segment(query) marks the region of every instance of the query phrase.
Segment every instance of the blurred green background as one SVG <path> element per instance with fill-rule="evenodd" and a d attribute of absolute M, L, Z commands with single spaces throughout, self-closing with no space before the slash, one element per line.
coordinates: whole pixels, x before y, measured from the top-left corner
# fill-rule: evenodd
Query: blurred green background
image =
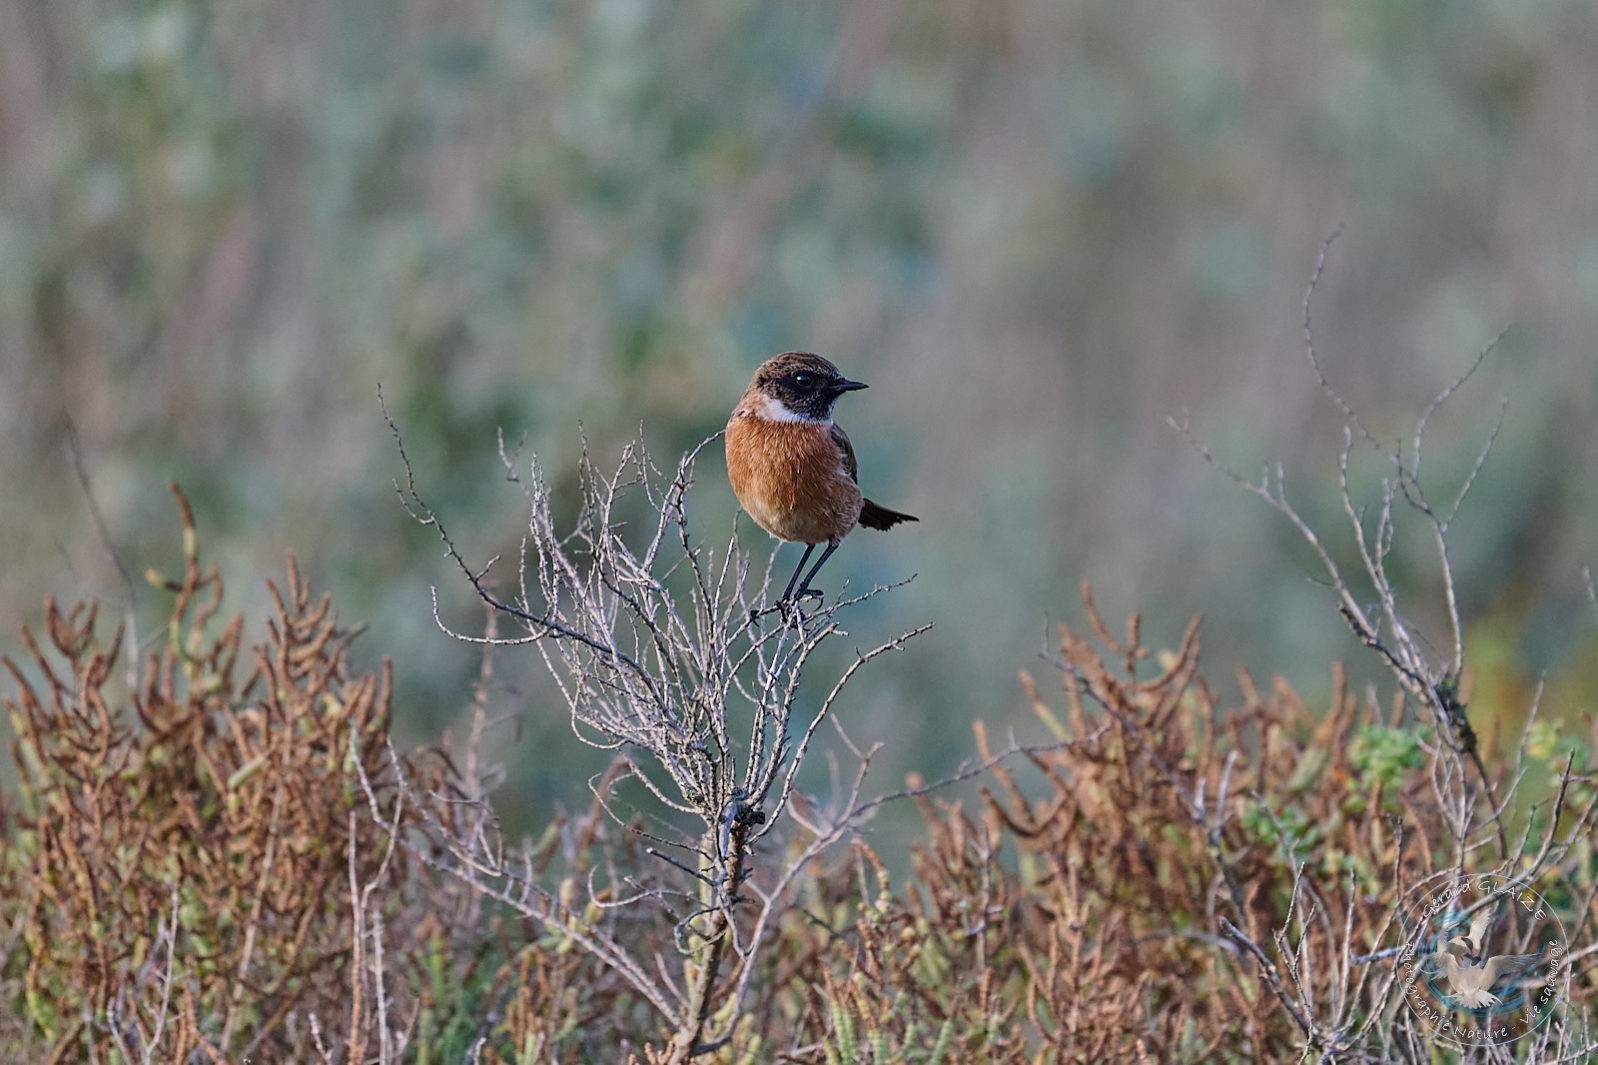
<path fill-rule="evenodd" d="M 1453 533 L 1483 712 L 1519 712 L 1545 669 L 1562 708 L 1591 707 L 1595 618 L 1580 577 L 1598 541 L 1598 7 L 1563 0 L 756 2 L 752 0 L 286 0 L 201 3 L 4 0 L 0 29 L 0 619 L 37 620 L 41 595 L 125 597 L 70 457 L 72 436 L 149 637 L 167 605 L 141 574 L 177 565 L 176 517 L 163 482 L 181 481 L 238 606 L 257 606 L 290 550 L 348 618 L 370 624 L 357 649 L 398 659 L 400 734 L 411 743 L 459 730 L 478 661 L 435 629 L 427 588 L 439 583 L 446 615 L 468 629 L 482 621 L 431 534 L 408 519 L 390 485 L 400 468 L 376 389 L 403 428 L 424 491 L 476 560 L 514 547 L 523 512 L 498 467 L 495 429 L 526 440 L 569 492 L 582 425 L 597 456 L 611 456 L 639 427 L 663 461 L 719 427 L 757 364 L 787 348 L 819 350 L 874 387 L 841 403 L 870 496 L 922 516 L 919 526 L 852 537 L 825 573 L 824 587 L 919 577 L 857 618 L 854 643 L 932 619 L 937 628 L 863 676 L 844 717 L 861 738 L 892 738 L 876 779 L 886 789 L 913 767 L 934 776 L 970 754 L 970 719 L 1037 740 L 1015 671 L 1037 667 L 1054 619 L 1079 620 L 1078 583 L 1090 580 L 1108 617 L 1142 609 L 1151 643 L 1165 646 L 1201 611 L 1214 683 L 1235 694 L 1234 668 L 1283 673 L 1315 706 L 1339 657 L 1374 679 L 1285 522 L 1199 462 L 1166 421 L 1186 417 L 1221 460 L 1247 473 L 1280 459 L 1304 513 L 1336 532 L 1339 417 L 1304 365 L 1300 300 L 1323 237 L 1345 224 L 1316 297 L 1317 346 L 1328 373 L 1382 440 L 1407 439 L 1416 414 L 1506 323 L 1514 326 L 1474 381 L 1432 423 L 1427 478 L 1448 499 L 1508 395 L 1503 432 Z M 498 730 L 510 823 L 524 827 L 583 797 L 577 744 L 525 654 L 500 659 L 492 702 L 521 719 Z M 1444 644 L 1435 573 L 1417 536 L 1400 540 L 1398 563 L 1415 621 Z M 700 466 L 695 528 L 719 546 L 736 513 L 717 449 Z M 1361 452 L 1355 489 L 1369 499 L 1382 461 Z"/>

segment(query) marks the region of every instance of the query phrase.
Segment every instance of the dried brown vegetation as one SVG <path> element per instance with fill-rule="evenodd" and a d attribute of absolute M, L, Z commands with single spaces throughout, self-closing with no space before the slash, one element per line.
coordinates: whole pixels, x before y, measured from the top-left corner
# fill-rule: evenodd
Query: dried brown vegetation
<path fill-rule="evenodd" d="M 717 802 L 674 819 L 649 805 L 695 747 L 674 733 L 659 770 L 646 765 L 648 728 L 633 736 L 583 808 L 518 847 L 500 838 L 479 755 L 482 702 L 468 751 L 401 756 L 388 744 L 388 676 L 358 672 L 327 599 L 315 601 L 292 563 L 262 644 L 245 653 L 240 619 L 221 624 L 222 579 L 201 566 L 192 516 L 184 505 L 184 575 L 170 582 L 172 625 L 130 686 L 118 679 L 121 633 L 101 638 L 94 606 L 45 610 L 46 644 L 25 633 L 26 661 L 10 662 L 20 799 L 6 809 L 0 852 L 0 1058 L 55 1061 L 588 1062 L 954 1063 L 1450 1060 L 1400 1003 L 1398 901 L 1415 885 L 1460 868 L 1502 868 L 1560 892 L 1575 920 L 1571 1007 L 1532 1038 L 1479 1060 L 1570 1060 L 1595 1048 L 1582 1006 L 1593 994 L 1595 784 L 1589 760 L 1598 735 L 1563 738 L 1535 723 L 1508 760 L 1482 763 L 1498 792 L 1477 785 L 1456 741 L 1405 701 L 1349 692 L 1337 667 L 1331 705 L 1310 708 L 1280 679 L 1262 688 L 1240 672 L 1241 705 L 1229 704 L 1202 676 L 1197 621 L 1173 651 L 1145 649 L 1135 617 L 1116 638 L 1084 588 L 1084 626 L 1060 628 L 1057 696 L 1021 677 L 1050 743 L 997 750 L 979 723 L 963 803 L 915 778 L 897 794 L 868 799 L 860 790 L 871 754 L 836 732 L 861 769 L 825 799 L 799 792 L 786 754 L 753 763 L 773 787 L 761 806 L 731 785 Z M 579 639 L 572 703 L 603 739 L 607 721 L 590 707 L 629 709 L 654 730 L 687 700 L 725 752 L 726 700 L 765 697 L 714 666 L 726 638 L 778 665 L 826 634 L 836 612 L 759 627 L 739 596 L 717 610 L 681 613 L 602 520 L 588 534 L 611 568 L 594 570 L 586 613 L 561 616 Z M 857 833 L 872 810 L 894 799 L 919 803 L 927 826 L 901 879 Z M 680 542 L 698 589 L 711 588 L 686 537 L 669 540 L 688 480 L 681 469 L 665 495 L 657 543 Z M 785 728 L 793 687 L 772 685 L 768 712 L 784 722 L 757 751 L 793 751 Z M 642 641 L 623 643 L 597 625 L 631 596 Z M 510 610 L 541 640 L 556 632 L 525 594 Z M 712 676 L 724 702 L 706 700 L 700 676 Z M 485 678 L 499 640 L 489 625 Z M 674 687 L 651 686 L 663 662 Z M 1451 697 L 1468 704 L 1468 675 Z"/>
<path fill-rule="evenodd" d="M 354 671 L 328 598 L 315 601 L 291 560 L 285 588 L 270 587 L 275 609 L 264 644 L 244 650 L 242 617 L 217 625 L 224 584 L 215 568 L 202 571 L 191 513 L 181 494 L 185 549 L 182 577 L 164 584 L 175 595 L 166 645 L 142 663 L 133 691 L 119 690 L 114 668 L 124 650 L 122 629 L 103 639 L 95 606 L 45 607 L 46 648 L 23 631 L 32 670 L 6 659 L 18 693 L 8 701 L 22 798 L 0 846 L 7 926 L 16 938 L 4 962 L 13 1001 L 41 1058 L 52 1060 L 182 1060 L 201 1047 L 213 1056 L 251 1053 L 287 1028 L 307 1030 L 310 1014 L 343 1015 L 351 992 L 349 883 L 376 880 L 385 850 L 375 825 L 351 815 L 365 804 L 351 760 L 359 758 L 386 793 L 389 677 Z"/>
<path fill-rule="evenodd" d="M 1062 625 L 1058 665 L 1064 673 L 1067 711 L 1061 716 L 1024 677 L 1040 717 L 1069 740 L 1027 756 L 1044 784 L 1028 786 L 995 764 L 976 811 L 920 797 L 929 835 L 915 850 L 915 878 L 895 892 L 879 860 L 861 845 L 860 915 L 846 934 L 847 970 L 828 969 L 808 1021 L 819 1048 L 793 1060 L 834 1061 L 842 1043 L 855 1049 L 841 1060 L 1032 1062 L 1158 1061 L 1433 1060 L 1428 1035 L 1399 1004 L 1392 947 L 1404 934 L 1397 921 L 1400 900 L 1415 884 L 1447 870 L 1457 851 L 1431 772 L 1438 750 L 1415 725 L 1401 731 L 1403 700 L 1385 709 L 1344 690 L 1340 668 L 1332 707 L 1315 714 L 1279 679 L 1265 695 L 1242 673 L 1245 705 L 1226 708 L 1198 671 L 1198 624 L 1149 676 L 1134 619 L 1124 640 L 1113 640 L 1085 593 L 1087 620 L 1097 643 Z M 1591 869 L 1592 790 L 1587 776 L 1582 809 L 1555 836 L 1567 870 Z M 1592 1043 L 1554 1025 L 1531 1042 L 1552 1061 Z M 1595 917 L 1589 873 L 1577 903 L 1589 937 Z M 1572 993 L 1579 1003 L 1595 988 L 1590 955 Z M 1380 744 L 1397 742 L 1395 759 L 1374 756 Z"/>

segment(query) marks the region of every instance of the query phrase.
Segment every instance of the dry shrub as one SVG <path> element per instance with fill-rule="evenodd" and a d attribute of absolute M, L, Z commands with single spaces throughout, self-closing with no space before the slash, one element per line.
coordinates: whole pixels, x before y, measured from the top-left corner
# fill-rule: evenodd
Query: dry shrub
<path fill-rule="evenodd" d="M 327 597 L 315 602 L 291 559 L 285 589 L 269 585 L 275 609 L 267 640 L 246 654 L 252 666 L 241 680 L 241 616 L 214 630 L 224 587 L 216 569 L 201 569 L 192 516 L 179 492 L 184 526 L 184 575 L 166 585 L 175 595 L 166 644 L 144 662 L 134 691 L 118 693 L 113 671 L 124 641 L 122 630 L 103 640 L 93 605 L 64 612 L 46 602 L 47 649 L 23 632 L 35 676 L 7 658 L 18 696 L 9 700 L 22 804 L 0 848 L 0 895 L 9 900 L 7 923 L 20 930 L 21 947 L 4 960 L 7 973 L 20 981 L 19 1006 L 54 1060 L 113 1060 L 117 1046 L 132 1060 L 182 1060 L 202 1046 L 214 1055 L 244 1054 L 287 1025 L 304 1029 L 310 1012 L 342 1017 L 349 996 L 350 880 L 371 881 L 385 852 L 374 826 L 349 816 L 365 804 L 349 759 L 359 756 L 383 788 L 390 676 L 356 672 Z"/>
<path fill-rule="evenodd" d="M 1431 1060 L 1430 1040 L 1398 1005 L 1394 960 L 1399 900 L 1421 878 L 1450 868 L 1462 852 L 1436 790 L 1436 744 L 1421 725 L 1401 728 L 1403 700 L 1386 711 L 1347 692 L 1338 667 L 1332 706 L 1317 716 L 1279 678 L 1266 696 L 1242 673 L 1246 705 L 1225 710 L 1200 673 L 1197 622 L 1149 677 L 1135 617 L 1121 642 L 1111 636 L 1085 592 L 1088 620 L 1102 648 L 1063 625 L 1058 663 L 1066 678 L 1065 723 L 1022 675 L 1040 717 L 1068 741 L 1028 755 L 1044 786 L 1025 786 L 1000 763 L 978 813 L 919 796 L 929 836 L 914 848 L 915 879 L 895 894 L 874 854 L 859 848 L 879 887 L 872 898 L 862 874 L 847 971 L 822 976 L 807 1022 L 816 1044 L 791 1059 L 810 1062 L 1286 1061 L 1307 1052 L 1335 1061 Z M 1583 810 L 1563 823 L 1580 886 L 1578 914 L 1591 928 L 1591 787 Z M 1475 824 L 1468 848 L 1483 860 L 1497 825 Z M 1570 1034 L 1545 1024 L 1539 1049 L 1557 1052 Z M 1515 864 L 1529 870 L 1542 844 L 1526 834 Z M 1590 970 L 1571 987 L 1574 1002 L 1592 995 Z M 978 747 L 988 757 L 986 732 L 977 725 Z"/>
<path fill-rule="evenodd" d="M 794 791 L 790 832 L 769 836 L 728 908 L 748 979 L 704 1018 L 721 1037 L 686 1054 L 703 1062 L 907 1063 L 1192 1062 L 1437 1060 L 1437 1048 L 1399 1003 L 1397 902 L 1421 879 L 1464 867 L 1566 876 L 1578 945 L 1594 935 L 1593 775 L 1587 750 L 1534 721 L 1512 763 L 1487 766 L 1498 792 L 1479 785 L 1448 734 L 1346 691 L 1339 669 L 1330 707 L 1312 711 L 1279 679 L 1263 693 L 1242 673 L 1243 705 L 1226 708 L 1201 675 L 1196 622 L 1173 652 L 1150 655 L 1134 620 L 1117 640 L 1085 594 L 1088 637 L 1062 626 L 1058 657 L 1066 703 L 1058 710 L 1023 676 L 1038 716 L 1058 742 L 1007 756 L 976 726 L 980 801 L 971 809 L 912 779 L 927 827 L 902 884 L 863 840 L 829 863 L 821 853 L 892 796 L 862 800 L 859 778 L 826 810 Z M 616 819 L 633 765 L 621 756 L 586 806 L 518 849 L 502 841 L 482 784 L 498 771 L 478 764 L 483 700 L 457 775 L 445 754 L 397 755 L 387 743 L 389 680 L 351 667 L 346 632 L 293 568 L 246 674 L 240 619 L 218 627 L 222 580 L 200 566 L 192 518 L 184 504 L 184 565 L 165 642 L 125 692 L 114 671 L 123 637 L 99 638 L 94 607 L 46 608 L 47 647 L 25 632 L 31 665 L 10 662 L 20 802 L 0 809 L 0 1009 L 22 1027 L 0 1030 L 0 1058 L 34 1060 L 580 1063 L 666 1061 L 686 1053 L 677 1021 L 639 988 L 668 965 L 710 892 L 690 865 L 661 861 L 656 821 Z M 1576 1061 L 1572 1026 L 1556 1020 L 1514 1053 Z M 1551 790 L 1552 809 L 1521 823 L 1508 806 L 1516 788 Z M 1591 1000 L 1593 951 L 1578 946 L 1571 1002 Z M 752 910 L 772 919 L 762 951 L 748 950 Z"/>
<path fill-rule="evenodd" d="M 619 760 L 594 784 L 595 796 L 587 809 L 559 816 L 514 859 L 523 891 L 547 884 L 552 921 L 531 920 L 521 912 L 514 894 L 499 898 L 477 892 L 462 881 L 447 849 L 407 868 L 404 886 L 412 927 L 405 931 L 424 945 L 414 966 L 415 1008 L 394 1021 L 394 1053 L 379 1060 L 398 1060 L 399 1050 L 408 1046 L 418 1061 L 578 1065 L 583 1062 L 627 1060 L 628 1055 L 670 1035 L 651 1006 L 605 957 L 587 946 L 595 933 L 644 957 L 659 957 L 673 949 L 674 921 L 665 909 L 618 907 L 614 888 L 588 889 L 597 883 L 619 884 L 650 865 L 636 825 L 618 823 L 605 806 L 614 800 L 612 786 L 626 764 Z M 410 791 L 431 838 L 493 840 L 486 849 L 506 853 L 491 811 L 483 802 L 433 792 Z"/>

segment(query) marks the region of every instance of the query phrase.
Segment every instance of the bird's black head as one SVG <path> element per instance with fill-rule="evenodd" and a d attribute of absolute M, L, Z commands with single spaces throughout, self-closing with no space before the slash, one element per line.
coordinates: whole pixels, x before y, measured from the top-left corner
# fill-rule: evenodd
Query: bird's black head
<path fill-rule="evenodd" d="M 864 383 L 846 379 L 830 361 L 818 355 L 802 352 L 788 352 L 767 361 L 757 371 L 751 387 L 781 404 L 787 411 L 800 418 L 821 421 L 829 419 L 835 402 L 842 393 L 867 387 Z"/>

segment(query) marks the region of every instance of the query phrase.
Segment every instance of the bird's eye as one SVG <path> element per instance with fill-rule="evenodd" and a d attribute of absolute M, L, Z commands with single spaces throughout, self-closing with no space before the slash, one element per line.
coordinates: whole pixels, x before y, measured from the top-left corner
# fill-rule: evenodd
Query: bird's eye
<path fill-rule="evenodd" d="M 805 372 L 801 372 L 794 375 L 793 380 L 794 384 L 801 388 L 808 388 L 812 386 L 814 382 L 814 377 L 811 373 Z"/>

